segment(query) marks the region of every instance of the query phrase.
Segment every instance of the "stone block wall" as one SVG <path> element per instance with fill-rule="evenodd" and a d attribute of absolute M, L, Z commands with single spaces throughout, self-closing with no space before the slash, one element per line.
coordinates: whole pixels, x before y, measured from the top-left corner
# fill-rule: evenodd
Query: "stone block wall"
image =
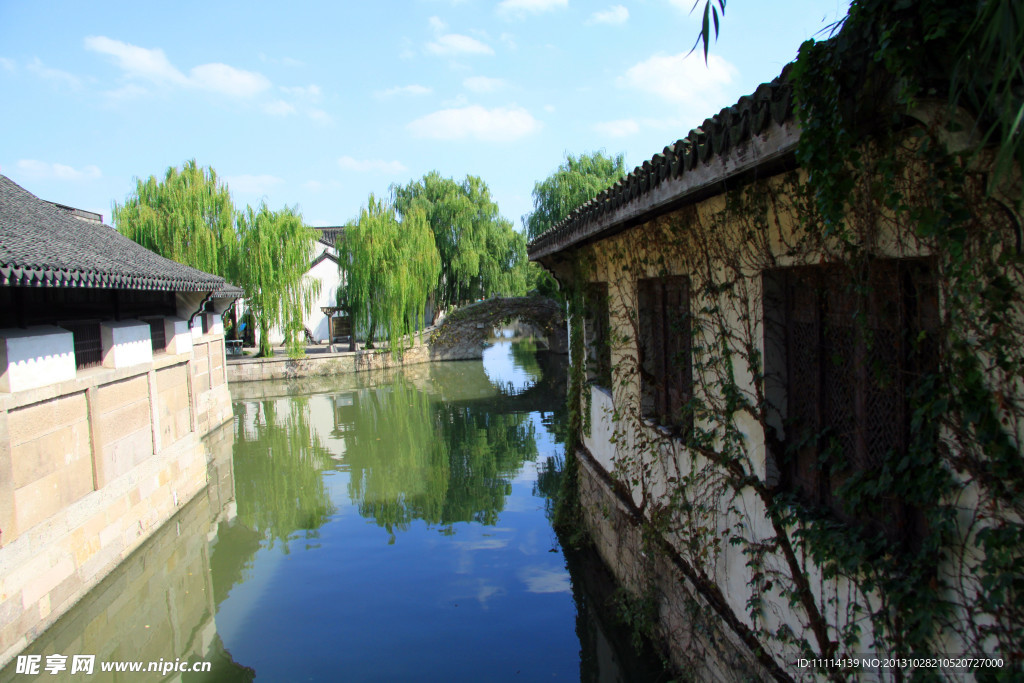
<path fill-rule="evenodd" d="M 232 359 L 227 365 L 227 378 L 230 383 L 322 376 L 388 369 L 425 363 L 431 361 L 464 360 L 478 359 L 482 357 L 483 345 L 478 339 L 462 343 L 447 345 L 443 348 L 433 346 L 426 342 L 419 342 L 419 335 L 413 346 L 405 351 L 401 359 L 395 359 L 387 350 L 365 350 L 311 355 L 296 359 L 285 357 Z M 429 331 L 425 331 L 423 335 L 424 341 L 429 337 Z"/>
<path fill-rule="evenodd" d="M 97 367 L 78 371 L 75 378 L 15 393 L 0 393 L 0 667 L 16 655 L 100 581 L 207 484 L 207 458 L 201 437 L 232 417 L 226 380 L 223 337 L 210 333 L 195 339 L 188 354 L 161 353 L 148 362 L 121 368 Z"/>

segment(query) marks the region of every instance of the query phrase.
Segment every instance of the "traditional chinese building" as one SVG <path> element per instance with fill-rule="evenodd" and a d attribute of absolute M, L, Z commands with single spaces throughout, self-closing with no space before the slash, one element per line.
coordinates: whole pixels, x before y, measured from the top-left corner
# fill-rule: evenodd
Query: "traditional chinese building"
<path fill-rule="evenodd" d="M 573 405 L 579 414 L 576 459 L 583 522 L 599 550 L 667 643 L 675 663 L 702 680 L 788 680 L 827 675 L 797 666 L 801 658 L 905 654 L 913 637 L 933 652 L 1022 655 L 1013 643 L 1021 628 L 1020 611 L 998 606 L 983 614 L 994 572 L 1017 545 L 990 551 L 982 529 L 1020 528 L 1012 503 L 1021 483 L 1022 388 L 1019 361 L 996 361 L 1003 349 L 1020 347 L 1020 175 L 1004 193 L 986 194 L 983 160 L 936 169 L 919 143 L 941 125 L 941 104 L 904 112 L 896 128 L 876 128 L 859 149 L 864 175 L 853 177 L 841 225 L 822 220 L 795 152 L 803 134 L 786 74 L 709 119 L 532 242 L 528 252 L 572 294 Z M 919 228 L 946 176 L 955 202 L 970 195 L 957 219 L 975 263 L 957 255 L 950 237 Z M 965 281 L 983 291 L 1012 292 L 990 322 Z M 979 415 L 955 412 L 975 399 Z M 972 424 L 993 425 L 983 436 Z M 1017 343 L 989 342 L 1004 335 Z"/>
<path fill-rule="evenodd" d="M 221 312 L 242 293 L 221 278 L 162 258 L 117 233 L 97 216 L 44 201 L 0 175 L 0 666 L 9 660 L 124 559 L 177 510 L 206 486 L 208 467 L 202 437 L 231 418 Z"/>

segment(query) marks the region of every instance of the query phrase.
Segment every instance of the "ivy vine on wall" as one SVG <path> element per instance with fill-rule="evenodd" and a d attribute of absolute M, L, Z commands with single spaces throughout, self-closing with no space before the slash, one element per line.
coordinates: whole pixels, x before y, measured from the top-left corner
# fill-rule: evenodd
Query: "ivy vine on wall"
<path fill-rule="evenodd" d="M 773 652 L 832 658 L 870 650 L 909 657 L 946 652 L 996 653 L 1007 661 L 1003 669 L 978 669 L 976 677 L 1010 680 L 1024 670 L 1024 264 L 1021 223 L 1020 106 L 1024 89 L 1024 11 L 1008 3 L 916 2 L 855 1 L 841 31 L 830 41 L 805 44 L 790 73 L 801 129 L 797 169 L 692 205 L 577 251 L 570 287 L 572 358 L 584 359 L 582 283 L 595 279 L 609 283 L 617 478 L 642 512 L 701 580 L 720 585 L 724 566 L 743 568 L 747 578 L 745 607 L 757 637 Z M 687 276 L 690 392 L 685 401 L 685 427 L 660 427 L 644 397 L 668 380 L 650 370 L 637 282 L 670 276 Z M 801 408 L 792 396 L 800 370 L 778 347 L 815 349 L 826 355 L 814 368 L 821 377 L 845 376 L 863 399 L 810 396 L 816 409 Z M 576 361 L 570 383 L 570 434 L 582 440 L 589 411 L 585 369 Z M 877 418 L 869 401 L 894 396 L 898 417 Z M 818 346 L 793 346 L 799 324 L 816 331 Z M 942 678 L 937 670 L 885 671 L 891 677 Z M 871 446 L 879 419 L 888 419 L 894 435 Z M 855 405 L 856 409 L 824 419 L 832 405 Z M 560 520 L 579 524 L 567 503 Z"/>

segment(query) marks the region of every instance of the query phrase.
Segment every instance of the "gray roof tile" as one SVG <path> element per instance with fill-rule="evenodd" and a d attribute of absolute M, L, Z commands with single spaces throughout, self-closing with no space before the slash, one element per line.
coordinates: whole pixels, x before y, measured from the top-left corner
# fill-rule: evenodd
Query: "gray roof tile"
<path fill-rule="evenodd" d="M 14 286 L 113 288 L 172 291 L 212 291 L 219 297 L 241 295 L 241 290 L 225 282 L 223 278 L 166 259 L 128 239 L 109 226 L 75 218 L 71 212 L 36 197 L 5 176 L 0 175 L 0 285 Z"/>
<path fill-rule="evenodd" d="M 591 200 L 577 208 L 559 223 L 534 239 L 528 246 L 529 257 L 534 260 L 554 254 L 564 249 L 593 240 L 619 229 L 626 223 L 635 224 L 646 215 L 670 209 L 686 201 L 688 195 L 698 199 L 713 184 L 726 179 L 726 174 L 738 169 L 746 171 L 759 164 L 777 161 L 779 153 L 791 153 L 798 135 L 787 68 L 770 83 L 761 84 L 752 95 L 742 97 L 735 105 L 726 108 L 681 139 L 670 145 Z M 731 155 L 739 159 L 724 164 Z"/>

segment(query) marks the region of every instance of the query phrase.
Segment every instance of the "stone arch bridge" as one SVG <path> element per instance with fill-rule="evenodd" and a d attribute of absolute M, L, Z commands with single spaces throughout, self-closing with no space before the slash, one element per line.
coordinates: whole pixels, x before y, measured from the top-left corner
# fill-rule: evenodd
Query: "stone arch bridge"
<path fill-rule="evenodd" d="M 535 335 L 546 344 L 549 350 L 559 353 L 568 353 L 568 338 L 564 305 L 547 297 L 530 296 L 526 297 L 493 298 L 457 309 L 450 313 L 432 333 L 429 341 L 432 356 L 467 357 L 471 350 L 476 349 L 477 357 L 482 350 L 484 341 L 490 337 L 495 326 L 514 319 L 527 324 L 535 331 Z"/>

